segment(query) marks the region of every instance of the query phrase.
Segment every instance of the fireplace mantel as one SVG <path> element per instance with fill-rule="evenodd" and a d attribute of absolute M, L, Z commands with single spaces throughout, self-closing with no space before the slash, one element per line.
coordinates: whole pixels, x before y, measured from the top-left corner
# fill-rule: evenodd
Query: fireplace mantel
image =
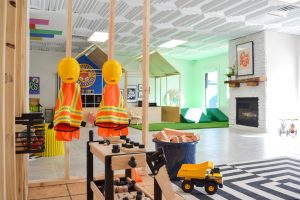
<path fill-rule="evenodd" d="M 240 87 L 240 83 L 246 83 L 248 87 L 249 86 L 258 86 L 259 84 L 259 82 L 263 82 L 267 81 L 267 78 L 264 76 L 259 76 L 261 77 L 256 77 L 250 78 L 240 79 L 224 81 L 224 83 L 228 83 L 229 85 L 229 87 Z"/>

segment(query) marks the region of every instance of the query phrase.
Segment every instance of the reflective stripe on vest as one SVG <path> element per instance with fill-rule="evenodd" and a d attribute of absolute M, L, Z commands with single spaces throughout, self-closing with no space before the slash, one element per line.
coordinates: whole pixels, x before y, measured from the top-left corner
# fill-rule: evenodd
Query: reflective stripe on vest
<path fill-rule="evenodd" d="M 107 123 L 124 124 L 128 124 L 128 114 L 126 108 L 124 108 L 123 98 L 122 97 L 119 89 L 117 85 L 115 86 L 108 86 L 108 87 L 112 88 L 114 93 L 114 97 L 119 97 L 117 103 L 117 105 L 112 105 L 115 103 L 113 103 L 115 99 L 111 98 L 106 98 L 109 99 L 107 102 L 105 100 L 105 95 L 109 95 L 107 92 L 107 84 L 103 90 L 103 97 L 99 106 L 99 107 L 96 118 L 96 124 L 101 123 Z M 117 94 L 115 93 L 120 92 Z"/>
<path fill-rule="evenodd" d="M 73 127 L 80 127 L 82 119 L 82 110 L 80 88 L 79 84 L 75 83 L 63 83 L 63 84 L 59 91 L 58 96 L 55 113 L 54 118 L 54 126 L 58 125 L 59 124 L 64 123 L 68 124 Z M 73 93 L 72 91 L 73 88 Z"/>

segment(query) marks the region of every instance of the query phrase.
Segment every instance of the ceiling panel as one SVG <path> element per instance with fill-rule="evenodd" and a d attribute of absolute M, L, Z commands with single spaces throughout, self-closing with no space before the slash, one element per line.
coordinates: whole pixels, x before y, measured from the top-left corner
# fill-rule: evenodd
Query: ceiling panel
<path fill-rule="evenodd" d="M 171 56 L 189 59 L 195 59 L 214 54 L 208 52 L 221 52 L 226 51 L 228 40 L 263 30 L 271 30 L 298 35 L 300 34 L 300 9 L 296 9 L 288 13 L 286 17 L 273 16 L 267 13 L 289 5 L 277 0 L 151 0 L 151 13 L 150 46 L 153 50 L 158 48 L 163 53 Z M 143 26 L 143 0 L 117 0 L 116 8 L 115 27 L 115 38 L 116 54 L 129 56 L 141 54 L 142 48 Z M 91 45 L 87 40 L 92 33 L 96 31 L 108 31 L 109 4 L 109 0 L 73 0 L 73 51 L 79 51 Z M 31 41 L 31 49 L 47 51 L 65 51 L 66 14 L 67 4 L 67 0 L 30 0 L 30 17 L 44 19 L 51 21 L 46 28 L 38 24 L 38 29 L 44 29 L 53 30 L 58 29 L 63 31 L 63 35 L 50 39 L 43 39 L 43 41 Z M 162 49 L 157 47 L 170 39 L 179 39 L 188 41 L 183 45 L 171 49 Z M 107 42 L 101 43 L 101 47 L 105 50 L 107 49 Z"/>

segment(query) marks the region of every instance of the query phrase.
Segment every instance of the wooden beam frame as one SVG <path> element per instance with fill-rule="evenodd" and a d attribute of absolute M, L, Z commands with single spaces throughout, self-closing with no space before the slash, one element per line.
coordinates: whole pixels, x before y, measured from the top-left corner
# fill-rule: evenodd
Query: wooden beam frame
<path fill-rule="evenodd" d="M 5 112 L 3 112 L 5 108 L 5 60 L 6 38 L 6 31 L 0 31 L 0 111 L 1 109 L 0 116 L 0 178 L 0 191 L 0 199 L 7 199 L 6 196 L 6 173 L 5 156 L 6 152 L 5 143 Z M 0 30 L 6 30 L 6 14 L 7 2 L 6 0 L 4 1 L 0 1 Z"/>
<path fill-rule="evenodd" d="M 127 97 L 128 93 L 127 95 L 128 80 L 128 71 L 126 70 L 123 72 L 125 73 L 124 84 L 124 102 L 126 109 L 127 107 Z"/>
<path fill-rule="evenodd" d="M 16 1 L 7 1 L 6 36 L 6 45 L 5 49 L 6 53 L 5 55 L 6 59 L 5 64 L 5 108 L 2 112 L 4 111 L 6 120 L 5 126 L 6 142 L 5 146 L 6 150 L 5 154 L 6 172 L 6 199 L 17 199 L 16 192 L 17 185 L 16 184 L 16 167 L 15 144 L 15 78 L 16 78 L 15 74 L 16 70 L 15 61 L 16 27 Z"/>
<path fill-rule="evenodd" d="M 110 0 L 110 4 L 109 21 L 109 35 L 108 44 L 108 60 L 110 60 L 114 58 L 114 34 L 115 28 L 114 29 L 115 16 L 115 7 L 116 1 L 114 0 Z"/>
<path fill-rule="evenodd" d="M 143 87 L 142 116 L 143 114 L 142 123 L 142 141 L 146 148 L 148 145 L 148 135 L 149 123 L 148 119 L 149 101 L 149 42 L 150 22 L 150 0 L 144 0 L 144 8 L 143 29 L 143 66 Z"/>
<path fill-rule="evenodd" d="M 72 49 L 72 0 L 68 0 L 68 17 L 67 26 L 66 51 L 66 57 L 71 57 Z M 65 148 L 65 179 L 68 180 L 70 179 L 70 142 L 64 142 Z"/>
<path fill-rule="evenodd" d="M 55 185 L 66 184 L 73 183 L 84 182 L 86 181 L 86 177 L 70 177 L 69 181 L 64 178 L 51 179 L 50 181 L 49 179 L 39 180 L 29 181 L 29 187 L 39 187 Z"/>
<path fill-rule="evenodd" d="M 16 91 L 15 92 L 15 116 L 20 117 L 22 113 L 26 113 L 28 105 L 27 104 L 28 92 L 27 88 L 28 80 L 27 72 L 29 67 L 27 60 L 27 54 L 29 53 L 28 42 L 28 21 L 29 21 L 27 13 L 27 0 L 18 0 L 17 5 L 17 19 L 16 19 L 18 30 L 18 34 L 16 34 L 16 71 L 19 73 L 16 73 L 15 82 Z M 21 199 L 23 200 L 27 199 L 28 193 L 28 154 L 17 154 L 16 157 L 16 167 L 17 165 L 16 174 L 17 195 L 17 199 Z"/>

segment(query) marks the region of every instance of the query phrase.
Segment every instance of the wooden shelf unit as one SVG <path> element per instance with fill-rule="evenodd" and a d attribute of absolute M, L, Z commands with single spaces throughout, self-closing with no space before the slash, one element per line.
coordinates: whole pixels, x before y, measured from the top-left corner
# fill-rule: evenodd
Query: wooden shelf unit
<path fill-rule="evenodd" d="M 93 141 L 93 132 L 89 132 L 89 141 L 87 144 L 87 200 L 114 200 L 113 184 L 113 180 L 115 176 L 114 170 L 125 170 L 125 174 L 122 173 L 121 177 L 127 177 L 131 178 L 131 168 L 128 163 L 131 157 L 135 158 L 137 168 L 147 168 L 146 154 L 152 152 L 140 152 L 130 153 L 122 151 L 122 150 L 118 153 L 112 153 L 112 145 L 106 146 L 102 144 L 99 144 L 99 141 Z M 151 177 L 147 174 L 141 174 L 143 182 L 141 183 L 136 183 L 135 188 L 142 191 L 145 194 L 152 199 L 157 199 L 161 200 L 161 198 L 157 198 L 157 196 L 162 197 L 162 192 L 158 185 L 155 187 L 155 182 L 153 177 Z M 95 180 L 93 173 L 93 158 L 94 156 L 98 158 L 104 165 L 105 169 L 105 173 L 101 180 Z M 97 183 L 101 182 L 105 182 L 103 192 L 98 189 Z M 158 192 L 156 197 L 154 191 Z"/>
<path fill-rule="evenodd" d="M 249 86 L 258 86 L 259 84 L 259 82 L 263 82 L 267 81 L 267 78 L 265 76 L 261 76 L 259 77 L 248 78 L 242 79 L 232 80 L 224 81 L 224 83 L 228 83 L 229 85 L 229 87 L 240 87 L 240 83 L 246 83 L 248 87 Z"/>

